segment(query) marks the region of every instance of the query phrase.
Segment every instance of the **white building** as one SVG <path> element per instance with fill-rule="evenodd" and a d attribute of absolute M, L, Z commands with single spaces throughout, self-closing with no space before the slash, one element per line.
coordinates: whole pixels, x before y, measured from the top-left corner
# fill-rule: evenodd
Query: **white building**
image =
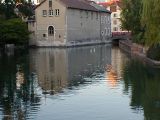
<path fill-rule="evenodd" d="M 120 17 L 121 12 L 122 2 L 119 0 L 107 0 L 109 1 L 98 3 L 103 6 L 108 10 L 112 12 L 111 15 L 111 31 L 114 32 L 123 32 L 123 30 L 121 28 L 121 23 L 120 19 L 121 15 Z"/>

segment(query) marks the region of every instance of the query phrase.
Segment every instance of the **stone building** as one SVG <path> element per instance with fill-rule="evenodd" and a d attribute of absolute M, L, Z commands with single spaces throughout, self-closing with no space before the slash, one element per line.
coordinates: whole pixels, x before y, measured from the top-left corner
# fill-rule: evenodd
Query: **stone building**
<path fill-rule="evenodd" d="M 93 44 L 106 43 L 110 42 L 111 32 L 111 28 L 110 11 L 104 9 L 93 2 L 89 2 L 85 0 L 43 0 L 35 9 L 35 20 L 28 20 L 28 27 L 32 34 L 31 33 L 31 38 L 29 43 L 30 45 L 41 46 L 69 46 L 84 45 Z"/>

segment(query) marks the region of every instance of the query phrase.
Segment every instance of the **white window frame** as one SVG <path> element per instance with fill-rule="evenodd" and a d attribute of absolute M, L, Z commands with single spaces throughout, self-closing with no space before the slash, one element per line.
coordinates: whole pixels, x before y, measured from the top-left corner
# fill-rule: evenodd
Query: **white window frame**
<path fill-rule="evenodd" d="M 55 16 L 59 16 L 60 14 L 60 10 L 59 9 L 55 9 Z"/>
<path fill-rule="evenodd" d="M 101 23 L 104 23 L 104 16 L 101 16 Z"/>
<path fill-rule="evenodd" d="M 52 9 L 47 12 L 49 12 L 49 16 L 53 16 L 54 15 L 54 11 Z"/>
<path fill-rule="evenodd" d="M 42 10 L 42 16 L 45 17 L 47 16 L 47 10 Z"/>

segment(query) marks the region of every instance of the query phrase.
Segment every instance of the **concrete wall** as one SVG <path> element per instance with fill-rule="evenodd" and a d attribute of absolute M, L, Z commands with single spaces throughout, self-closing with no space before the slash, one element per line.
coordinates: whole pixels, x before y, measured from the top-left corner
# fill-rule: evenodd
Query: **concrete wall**
<path fill-rule="evenodd" d="M 67 12 L 67 39 L 68 43 L 76 43 L 85 42 L 89 42 L 97 40 L 100 40 L 100 14 L 96 12 L 82 10 L 76 9 L 68 9 Z"/>
<path fill-rule="evenodd" d="M 29 38 L 30 36 L 29 45 L 35 45 L 36 43 L 36 37 L 35 33 L 36 29 L 36 22 L 34 21 L 28 21 L 28 30 L 30 31 L 30 35 Z"/>
<path fill-rule="evenodd" d="M 101 40 L 104 41 L 109 41 L 111 37 L 111 15 L 108 13 L 102 13 L 104 12 L 100 13 L 101 18 L 100 23 L 101 23 L 100 27 L 101 35 Z"/>

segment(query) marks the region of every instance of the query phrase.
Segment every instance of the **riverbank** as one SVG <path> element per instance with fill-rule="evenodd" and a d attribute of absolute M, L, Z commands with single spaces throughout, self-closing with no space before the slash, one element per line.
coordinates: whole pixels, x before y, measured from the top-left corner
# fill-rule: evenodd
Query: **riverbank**
<path fill-rule="evenodd" d="M 130 54 L 133 59 L 137 59 L 154 67 L 160 68 L 160 61 L 158 61 L 151 59 L 146 56 L 146 52 L 147 50 L 144 46 L 134 43 L 133 43 L 129 40 L 120 40 L 119 43 L 120 50 L 121 49 L 126 52 Z"/>

